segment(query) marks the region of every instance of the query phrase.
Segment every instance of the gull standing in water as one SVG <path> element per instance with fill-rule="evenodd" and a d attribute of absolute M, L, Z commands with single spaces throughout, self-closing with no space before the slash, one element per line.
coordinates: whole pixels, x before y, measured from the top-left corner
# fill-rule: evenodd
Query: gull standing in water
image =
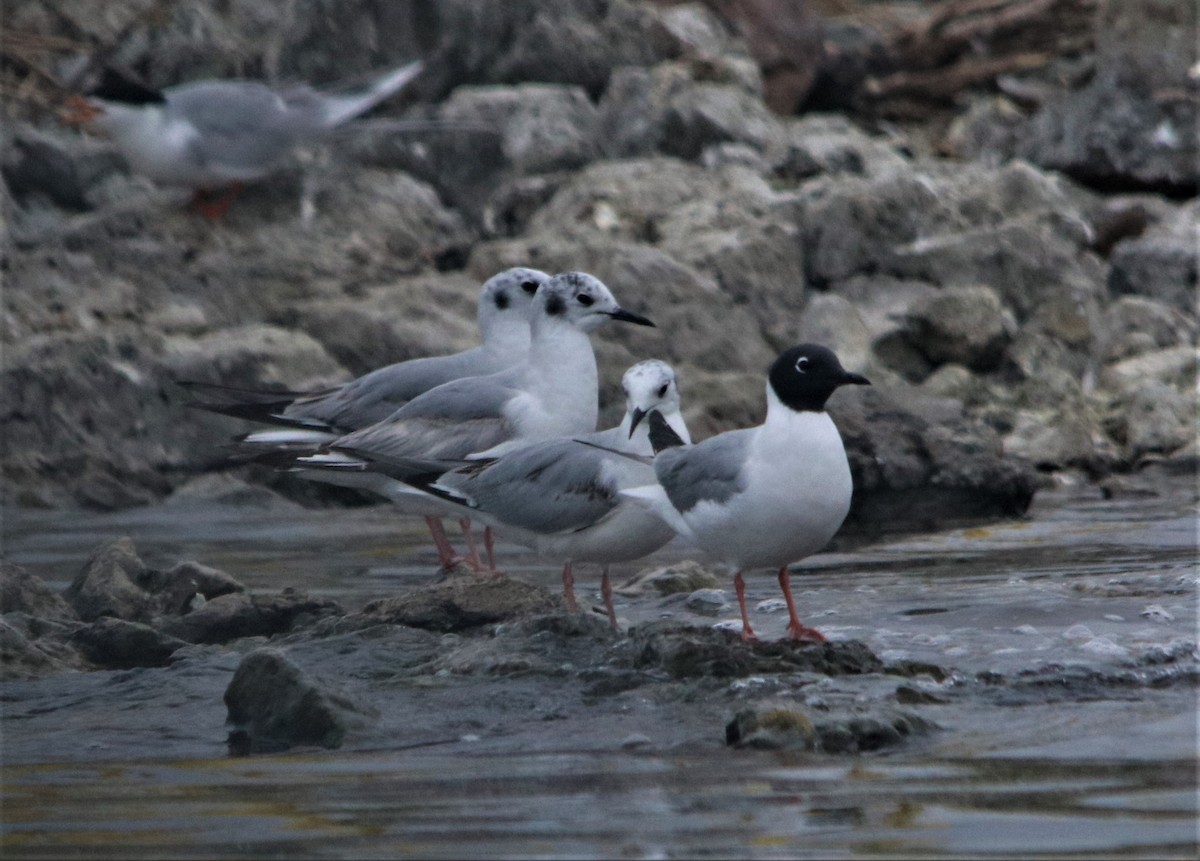
<path fill-rule="evenodd" d="M 694 445 L 686 445 L 657 414 L 649 415 L 651 441 L 656 451 L 654 469 L 658 483 L 621 491 L 671 523 L 677 531 L 729 566 L 733 574 L 746 641 L 756 639 L 747 614 L 742 573 L 751 567 L 776 567 L 789 614 L 788 635 L 793 639 L 825 640 L 822 634 L 798 621 L 787 565 L 821 549 L 836 534 L 849 510 L 852 490 L 851 474 L 840 434 L 824 407 L 828 399 L 840 385 L 870 385 L 866 378 L 845 370 L 833 352 L 821 345 L 803 344 L 784 351 L 770 367 L 766 389 L 767 417 L 761 426 L 722 433 Z"/>
<path fill-rule="evenodd" d="M 534 294 L 551 276 L 538 270 L 516 267 L 497 274 L 482 285 L 476 310 L 482 343 L 478 346 L 452 355 L 417 358 L 385 366 L 339 386 L 307 393 L 250 390 L 182 380 L 180 384 L 203 399 L 189 405 L 210 411 L 278 426 L 274 429 L 253 432 L 241 437 L 235 458 L 290 464 L 293 458 L 317 452 L 321 446 L 345 434 L 381 421 L 412 399 L 441 384 L 458 379 L 495 373 L 521 364 L 528 357 L 530 337 L 529 314 Z M 430 516 L 427 520 L 443 567 L 452 567 L 456 559 L 440 519 Z M 332 472 L 324 478 L 329 483 L 341 483 Z M 464 524 L 470 546 L 469 524 Z"/>
<path fill-rule="evenodd" d="M 628 368 L 621 383 L 627 399 L 627 410 L 619 426 L 583 436 L 530 443 L 500 455 L 444 473 L 405 477 L 415 488 L 477 516 L 511 540 L 535 549 L 539 554 L 565 561 L 562 574 L 564 597 L 569 610 L 575 611 L 573 562 L 596 562 L 602 566 L 601 590 L 611 627 L 618 630 L 609 575 L 609 564 L 641 558 L 665 545 L 675 534 L 671 526 L 620 495 L 620 490 L 655 480 L 652 466 L 621 454 L 648 456 L 653 454 L 644 417 L 654 410 L 681 440 L 691 441 L 681 411 L 675 371 L 664 362 L 649 359 Z"/>
<path fill-rule="evenodd" d="M 494 457 L 532 441 L 593 432 L 598 418 L 598 372 L 589 334 L 612 320 L 653 327 L 651 320 L 623 309 L 602 282 L 584 272 L 556 274 L 536 291 L 530 311 L 531 344 L 526 361 L 498 374 L 450 381 L 413 399 L 383 421 L 333 440 L 320 453 L 296 459 L 295 465 L 306 477 L 328 481 L 328 473 L 341 474 L 336 481 L 380 493 L 406 512 L 427 515 L 442 512 L 444 503 L 427 496 L 415 496 L 403 479 L 446 470 L 447 463 Z M 490 528 L 484 534 L 490 568 L 495 569 Z M 386 464 L 387 474 L 378 470 Z"/>

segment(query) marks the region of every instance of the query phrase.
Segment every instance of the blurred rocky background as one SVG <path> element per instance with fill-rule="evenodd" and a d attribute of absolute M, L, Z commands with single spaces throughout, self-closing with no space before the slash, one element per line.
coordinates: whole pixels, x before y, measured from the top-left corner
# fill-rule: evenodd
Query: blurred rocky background
<path fill-rule="evenodd" d="M 1196 6 L 1192 0 L 711 0 L 679 3 L 642 0 L 229 0 L 206 2 L 24 0 L 6 4 L 2 46 L 3 310 L 3 486 L 5 506 L 119 508 L 261 484 L 312 505 L 348 500 L 263 468 L 234 470 L 226 480 L 221 445 L 244 426 L 186 408 L 177 379 L 292 390 L 324 386 L 404 358 L 459 350 L 475 343 L 474 302 L 480 282 L 508 265 L 587 270 L 604 280 L 624 304 L 655 319 L 658 330 L 604 331 L 595 339 L 602 376 L 602 425 L 620 415 L 619 376 L 631 362 L 657 356 L 678 367 L 687 418 L 697 438 L 762 419 L 764 370 L 778 350 L 805 339 L 826 343 L 875 386 L 837 394 L 831 406 L 848 446 L 857 488 L 851 528 L 876 531 L 1022 513 L 1039 486 L 1100 481 L 1110 493 L 1149 492 L 1160 477 L 1196 471 L 1197 101 Z M 186 195 L 132 176 L 112 148 L 57 121 L 73 68 L 98 51 L 159 87 L 210 76 L 337 84 L 422 56 L 429 67 L 415 87 L 244 193 L 221 222 L 185 208 Z M 406 132 L 393 119 L 437 121 Z"/>

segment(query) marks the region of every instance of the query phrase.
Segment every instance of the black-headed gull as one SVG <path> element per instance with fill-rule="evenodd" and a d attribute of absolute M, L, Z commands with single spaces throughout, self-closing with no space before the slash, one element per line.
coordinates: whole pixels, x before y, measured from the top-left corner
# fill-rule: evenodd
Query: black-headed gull
<path fill-rule="evenodd" d="M 821 549 L 833 537 L 848 513 L 852 490 L 851 474 L 840 434 L 824 406 L 838 386 L 870 384 L 865 377 L 845 370 L 834 353 L 821 345 L 803 344 L 784 351 L 770 367 L 766 389 L 767 417 L 760 426 L 722 433 L 694 445 L 685 445 L 658 416 L 651 414 L 651 440 L 657 452 L 653 463 L 658 482 L 621 492 L 642 503 L 707 552 L 725 562 L 733 573 L 746 641 L 755 639 L 746 610 L 742 572 L 750 568 L 769 566 L 776 568 L 789 613 L 788 635 L 793 639 L 825 639 L 819 632 L 800 623 L 791 592 L 787 565 Z"/>
<path fill-rule="evenodd" d="M 419 60 L 384 73 L 358 92 L 318 91 L 306 85 L 272 87 L 262 82 L 243 80 L 199 80 L 155 91 L 108 67 L 99 82 L 86 96 L 71 99 L 64 121 L 86 126 L 108 135 L 133 170 L 160 184 L 190 188 L 197 193 L 197 208 L 213 219 L 223 214 L 244 183 L 266 178 L 299 143 L 314 140 L 368 110 L 409 84 L 423 69 Z M 219 200 L 205 202 L 199 193 L 227 187 L 232 192 Z"/>

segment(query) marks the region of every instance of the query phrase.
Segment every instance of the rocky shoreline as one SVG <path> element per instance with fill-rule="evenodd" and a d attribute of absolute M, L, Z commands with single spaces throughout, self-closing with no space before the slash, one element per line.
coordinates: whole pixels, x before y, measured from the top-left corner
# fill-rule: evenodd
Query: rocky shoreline
<path fill-rule="evenodd" d="M 776 351 L 805 339 L 825 343 L 874 387 L 840 394 L 829 407 L 846 442 L 857 493 L 841 542 L 1022 515 L 1039 489 L 1098 483 L 1108 497 L 1152 495 L 1197 473 L 1195 120 L 1199 83 L 1188 46 L 1188 3 L 1097 3 L 1086 45 L 998 85 L 960 92 L 951 121 L 914 125 L 869 115 L 851 96 L 871 88 L 861 75 L 831 113 L 773 114 L 781 82 L 716 3 L 586 2 L 438 3 L 432 16 L 411 3 L 351 0 L 336 7 L 356 28 L 321 30 L 328 3 L 310 0 L 285 21 L 263 19 L 257 3 L 183 4 L 122 42 L 116 57 L 161 84 L 210 75 L 262 74 L 324 82 L 402 62 L 430 44 L 428 77 L 416 95 L 247 191 L 222 222 L 211 223 L 182 207 L 182 197 L 130 175 L 109 146 L 61 129 L 44 100 L 4 101 L 3 369 L 4 508 L 116 510 L 163 503 L 363 504 L 365 500 L 253 466 L 229 472 L 221 446 L 243 427 L 185 407 L 178 379 L 256 388 L 308 389 L 342 381 L 390 362 L 473 346 L 475 297 L 482 280 L 508 266 L 587 270 L 660 328 L 598 337 L 603 426 L 619 414 L 619 375 L 636 360 L 661 357 L 678 369 L 686 419 L 696 439 L 762 419 L 764 369 Z M 597 618 L 563 612 L 554 593 L 516 578 L 484 582 L 459 573 L 354 611 L 294 589 L 266 595 L 195 561 L 148 568 L 130 540 L 111 536 L 61 596 L 19 566 L 3 562 L 3 676 L 47 680 L 66 670 L 215 669 L 226 698 L 234 753 L 344 743 L 380 706 L 312 676 L 299 655 L 376 649 L 406 691 L 452 678 L 505 676 L 514 694 L 564 678 L 568 697 L 613 697 L 645 686 L 682 720 L 697 690 L 729 692 L 730 679 L 791 678 L 799 690 L 823 676 L 868 675 L 889 692 L 867 719 L 847 708 L 819 721 L 768 706 L 736 711 L 728 743 L 855 752 L 900 743 L 932 728 L 905 708 L 944 696 L 944 667 L 884 660 L 852 638 L 818 646 L 740 643 L 729 631 L 654 622 L 618 639 Z M 9 29 L 96 47 L 148 10 L 146 2 L 60 4 L 33 0 L 9 14 Z M 873 56 L 879 41 L 861 21 L 810 21 L 820 35 Z M 417 740 L 472 732 L 466 720 L 409 727 Z M 675 574 L 698 608 L 719 584 Z M 394 133 L 388 121 L 437 120 L 440 131 Z M 444 689 L 443 712 L 480 694 L 470 686 Z M 1195 645 L 1144 665 L 1191 661 Z"/>
<path fill-rule="evenodd" d="M 1149 465 L 1177 473 L 1196 469 L 1196 164 L 1187 122 L 1195 116 L 1197 81 L 1179 37 L 1188 4 L 1108 4 L 1092 18 L 1092 44 L 1070 60 L 1096 70 L 1086 85 L 1056 61 L 1022 78 L 1046 93 L 1037 107 L 970 92 L 944 133 L 845 113 L 777 116 L 763 102 L 775 79 L 754 62 L 754 38 L 703 4 L 447 3 L 429 20 L 406 5 L 362 1 L 339 9 L 365 26 L 322 44 L 303 9 L 255 49 L 232 34 L 264 27 L 245 4 L 204 6 L 134 30 L 116 56 L 157 83 L 259 67 L 320 80 L 352 53 L 345 75 L 411 57 L 416 36 L 438 47 L 409 113 L 447 123 L 437 133 L 350 132 L 246 195 L 222 223 L 211 224 L 126 172 L 108 145 L 67 132 L 30 102 L 6 101 L 4 292 L 4 504 L 117 508 L 160 501 L 201 473 L 222 468 L 220 445 L 241 428 L 185 409 L 177 378 L 241 386 L 303 388 L 329 384 L 403 358 L 464 348 L 475 341 L 470 304 L 481 280 L 512 264 L 590 271 L 660 324 L 657 332 L 613 333 L 598 344 L 604 422 L 619 411 L 617 379 L 632 362 L 653 355 L 677 366 L 689 424 L 698 438 L 761 418 L 763 369 L 778 350 L 802 339 L 823 341 L 876 383 L 870 392 L 845 393 L 833 408 L 848 444 L 858 493 L 850 525 L 920 527 L 949 518 L 1006 516 L 1022 512 L 1039 485 L 1133 473 Z M 106 9 L 27 3 L 8 25 L 17 30 L 102 45 L 118 20 L 137 21 L 146 4 L 131 2 Z M 1124 99 L 1174 89 L 1135 115 L 1078 112 L 1099 98 Z M 310 503 L 320 495 L 272 474 L 246 476 Z M 808 20 L 808 24 L 871 33 L 863 23 Z M 1111 180 L 1088 187 L 1071 178 L 1106 172 Z M 1121 38 L 1136 18 L 1147 38 Z M 1123 149 L 1095 147 L 1114 136 L 1131 143 Z M 1072 168 L 1104 154 L 1112 165 Z"/>

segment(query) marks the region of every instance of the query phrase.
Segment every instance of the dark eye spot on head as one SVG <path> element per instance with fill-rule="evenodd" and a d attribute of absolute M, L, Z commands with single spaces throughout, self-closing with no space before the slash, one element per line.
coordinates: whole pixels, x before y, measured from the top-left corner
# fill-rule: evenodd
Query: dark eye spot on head
<path fill-rule="evenodd" d="M 660 399 L 664 398 L 668 392 L 669 384 L 664 384 L 658 389 L 657 397 Z"/>
<path fill-rule="evenodd" d="M 589 295 L 585 293 L 579 293 L 576 298 L 579 303 L 580 304 L 586 307 L 591 306 L 595 300 Z"/>
<path fill-rule="evenodd" d="M 795 363 L 795 368 L 797 372 L 803 374 L 807 372 L 807 366 L 809 363 L 809 358 L 806 356 L 800 356 Z"/>
<path fill-rule="evenodd" d="M 552 295 L 547 298 L 545 309 L 548 315 L 555 316 L 565 313 L 566 307 L 560 295 Z"/>
<path fill-rule="evenodd" d="M 503 310 L 509 307 L 510 301 L 508 295 L 502 291 L 498 291 L 494 297 L 494 302 L 497 309 Z"/>
<path fill-rule="evenodd" d="M 530 294 L 535 293 L 539 285 L 538 282 L 532 280 L 528 280 L 521 283 L 520 287 L 525 293 Z"/>

